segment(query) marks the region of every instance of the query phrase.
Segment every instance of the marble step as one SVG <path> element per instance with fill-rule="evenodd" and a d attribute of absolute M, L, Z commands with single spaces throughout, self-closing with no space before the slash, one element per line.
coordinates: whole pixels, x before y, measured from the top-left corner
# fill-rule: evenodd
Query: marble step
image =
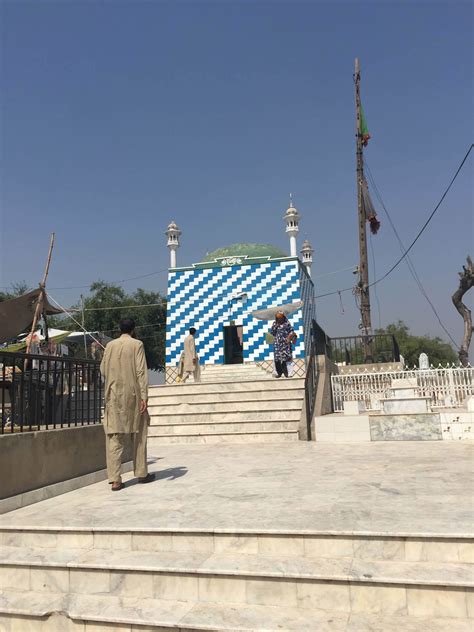
<path fill-rule="evenodd" d="M 243 421 L 230 423 L 223 421 L 216 421 L 212 423 L 206 422 L 188 422 L 186 418 L 183 421 L 171 424 L 154 424 L 149 427 L 148 437 L 169 435 L 204 434 L 227 433 L 245 432 L 246 433 L 257 433 L 263 430 L 274 432 L 289 431 L 298 431 L 299 419 L 291 421 Z"/>
<path fill-rule="evenodd" d="M 100 595 L 66 595 L 59 593 L 29 593 L 9 591 L 0 595 L 0 628 L 7 632 L 137 632 L 173 630 L 177 632 L 217 631 L 224 632 L 283 632 L 400 632 L 472 632 L 472 619 L 432 616 L 406 616 L 395 614 L 360 612 L 356 601 L 350 613 L 312 607 L 301 609 L 293 606 L 265 605 L 250 603 L 232 605 L 174 600 Z"/>
<path fill-rule="evenodd" d="M 287 410 L 291 410 L 297 407 L 302 408 L 302 398 L 282 399 L 275 397 L 268 400 L 245 400 L 237 402 L 221 402 L 217 401 L 209 403 L 198 404 L 186 403 L 180 404 L 179 401 L 175 404 L 161 405 L 151 405 L 149 408 L 150 415 L 158 415 L 198 413 L 214 413 L 237 412 L 262 411 L 276 410 L 280 411 Z"/>
<path fill-rule="evenodd" d="M 441 419 L 439 413 L 420 413 L 418 414 L 403 414 L 395 415 L 379 414 L 369 415 L 369 425 L 371 440 L 374 441 L 438 441 L 443 439 L 442 434 Z"/>
<path fill-rule="evenodd" d="M 432 412 L 429 405 L 430 399 L 429 397 L 419 397 L 415 398 L 409 397 L 407 398 L 381 398 L 380 401 L 381 402 L 384 414 L 422 414 Z"/>
<path fill-rule="evenodd" d="M 234 381 L 225 383 L 217 382 L 208 382 L 176 384 L 153 386 L 149 387 L 149 399 L 158 398 L 162 396 L 169 396 L 173 394 L 187 395 L 192 394 L 242 392 L 248 392 L 264 390 L 271 393 L 282 390 L 304 389 L 304 380 L 299 378 L 290 379 L 258 380 L 250 383 L 245 383 Z"/>
<path fill-rule="evenodd" d="M 304 389 L 292 389 L 290 390 L 280 390 L 270 392 L 266 390 L 254 390 L 245 392 L 197 393 L 188 394 L 179 392 L 163 396 L 149 398 L 148 403 L 149 407 L 160 406 L 188 404 L 197 404 L 218 403 L 222 402 L 231 403 L 245 401 L 267 401 L 276 398 L 279 400 L 297 400 L 302 402 L 304 394 Z"/>
<path fill-rule="evenodd" d="M 408 399 L 417 398 L 419 395 L 419 387 L 403 387 L 401 388 L 391 388 L 390 390 L 391 398 L 400 399 L 398 398 L 404 399 Z"/>
<path fill-rule="evenodd" d="M 251 432 L 243 431 L 233 431 L 226 432 L 219 430 L 212 432 L 201 432 L 193 434 L 189 433 L 185 434 L 161 434 L 148 437 L 148 445 L 152 448 L 158 448 L 164 445 L 189 444 L 214 444 L 237 443 L 282 443 L 299 441 L 299 434 L 297 429 L 295 430 L 274 431 L 264 430 Z"/>
<path fill-rule="evenodd" d="M 349 558 L 365 561 L 430 562 L 442 562 L 474 564 L 474 537 L 425 535 L 330 532 L 301 533 L 277 531 L 255 532 L 248 531 L 240 532 L 226 530 L 198 531 L 184 528 L 172 530 L 157 529 L 73 528 L 68 526 L 47 528 L 34 526 L 22 527 L 4 525 L 0 530 L 0 548 L 18 547 L 42 551 L 46 554 L 54 550 L 83 551 L 90 549 L 153 552 L 188 552 L 234 554 L 271 555 L 278 553 L 286 557 Z"/>
<path fill-rule="evenodd" d="M 350 612 L 354 600 L 366 607 L 372 601 L 380 611 L 416 616 L 435 611 L 437 602 L 442 602 L 444 615 L 462 618 L 472 616 L 473 578 L 472 565 L 443 563 L 369 562 L 344 558 L 286 558 L 281 556 L 200 554 L 179 552 L 147 553 L 104 550 L 95 550 L 72 554 L 65 551 L 50 551 L 4 547 L 0 556 L 0 589 L 7 590 L 80 594 L 97 594 L 190 601 L 226 603 L 256 603 L 300 607 L 336 607 L 341 611 Z"/>
<path fill-rule="evenodd" d="M 256 411 L 252 410 L 240 412 L 219 412 L 197 413 L 193 411 L 184 413 L 178 412 L 171 414 L 161 414 L 158 412 L 151 414 L 151 426 L 156 426 L 183 423 L 232 423 L 252 421 L 252 422 L 291 421 L 299 421 L 301 414 L 301 404 L 293 408 L 282 411 L 280 409 L 264 411 Z"/>

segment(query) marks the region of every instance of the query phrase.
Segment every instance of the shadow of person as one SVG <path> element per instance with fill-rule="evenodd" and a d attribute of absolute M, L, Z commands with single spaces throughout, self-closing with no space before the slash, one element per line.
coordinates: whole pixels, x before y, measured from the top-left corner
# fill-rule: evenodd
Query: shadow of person
<path fill-rule="evenodd" d="M 169 468 L 155 473 L 155 480 L 175 480 L 187 474 L 188 472 L 188 468 L 184 466 L 177 466 L 179 467 Z"/>
<path fill-rule="evenodd" d="M 177 479 L 187 474 L 188 472 L 188 468 L 184 466 L 177 466 L 179 467 L 170 468 L 160 471 L 154 471 L 155 479 L 150 484 L 157 481 L 162 480 L 168 480 L 172 481 Z M 138 478 L 132 478 L 134 479 L 125 482 L 124 485 L 126 487 L 130 487 L 138 484 Z"/>

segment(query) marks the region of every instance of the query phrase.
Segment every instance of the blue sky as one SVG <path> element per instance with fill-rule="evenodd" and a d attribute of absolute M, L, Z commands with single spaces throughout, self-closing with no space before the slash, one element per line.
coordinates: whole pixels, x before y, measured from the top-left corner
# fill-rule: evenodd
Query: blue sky
<path fill-rule="evenodd" d="M 206 251 L 237 241 L 269 242 L 288 249 L 282 217 L 291 191 L 302 216 L 300 244 L 307 236 L 316 250 L 313 272 L 319 294 L 349 286 L 355 280 L 350 271 L 328 274 L 355 265 L 358 260 L 355 186 L 353 72 L 354 56 L 361 58 L 363 101 L 372 138 L 365 156 L 402 239 L 408 245 L 438 200 L 473 138 L 472 99 L 472 4 L 453 0 L 446 2 L 104 2 L 2 2 L 2 46 L 1 157 L 2 165 L 0 286 L 23 280 L 34 286 L 42 274 L 50 231 L 58 236 L 49 281 L 52 296 L 68 305 L 76 301 L 81 289 L 52 289 L 85 285 L 97 279 L 116 280 L 165 269 L 169 259 L 163 233 L 170 220 L 176 220 L 183 232 L 179 264 L 200 261 Z M 416 269 L 448 329 L 460 340 L 462 324 L 449 299 L 457 284 L 457 273 L 472 247 L 472 180 L 474 159 L 472 155 L 455 186 L 412 253 Z M 403 318 L 415 332 L 445 336 L 403 263 L 378 289 L 382 325 Z M 317 305 L 319 321 L 331 336 L 356 334 L 359 317 L 350 291 L 339 297 L 322 298 Z M 372 239 L 377 276 L 389 268 L 401 252 L 380 206 L 381 232 Z M 123 285 L 165 291 L 166 273 Z M 377 302 L 373 293 L 373 322 L 379 324 Z"/>

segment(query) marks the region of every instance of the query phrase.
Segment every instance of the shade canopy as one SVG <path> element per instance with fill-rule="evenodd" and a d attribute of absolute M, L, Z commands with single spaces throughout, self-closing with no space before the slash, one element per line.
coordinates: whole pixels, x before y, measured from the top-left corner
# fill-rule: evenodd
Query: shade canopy
<path fill-rule="evenodd" d="M 37 303 L 42 294 L 42 313 L 48 315 L 64 313 L 62 309 L 57 308 L 50 304 L 46 293 L 43 289 L 39 288 L 19 297 L 1 302 L 0 303 L 0 343 L 5 342 L 16 337 L 26 330 L 32 324 Z"/>
<path fill-rule="evenodd" d="M 257 319 L 264 320 L 274 320 L 277 313 L 282 312 L 287 316 L 299 310 L 303 306 L 304 302 L 302 301 L 296 301 L 298 302 L 279 305 L 274 306 L 261 310 L 253 311 L 252 316 Z"/>

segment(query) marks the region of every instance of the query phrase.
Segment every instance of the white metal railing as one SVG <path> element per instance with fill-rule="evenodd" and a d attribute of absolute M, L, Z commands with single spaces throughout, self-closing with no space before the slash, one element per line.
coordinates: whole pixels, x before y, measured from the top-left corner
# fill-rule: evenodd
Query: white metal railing
<path fill-rule="evenodd" d="M 403 378 L 412 380 L 414 385 L 418 388 L 420 396 L 430 397 L 430 407 L 460 407 L 468 396 L 474 395 L 474 367 L 446 367 L 380 372 L 369 372 L 335 375 L 331 376 L 334 412 L 343 412 L 343 401 L 364 401 L 367 410 L 381 410 L 380 399 L 389 395 L 389 391 L 393 379 Z"/>

